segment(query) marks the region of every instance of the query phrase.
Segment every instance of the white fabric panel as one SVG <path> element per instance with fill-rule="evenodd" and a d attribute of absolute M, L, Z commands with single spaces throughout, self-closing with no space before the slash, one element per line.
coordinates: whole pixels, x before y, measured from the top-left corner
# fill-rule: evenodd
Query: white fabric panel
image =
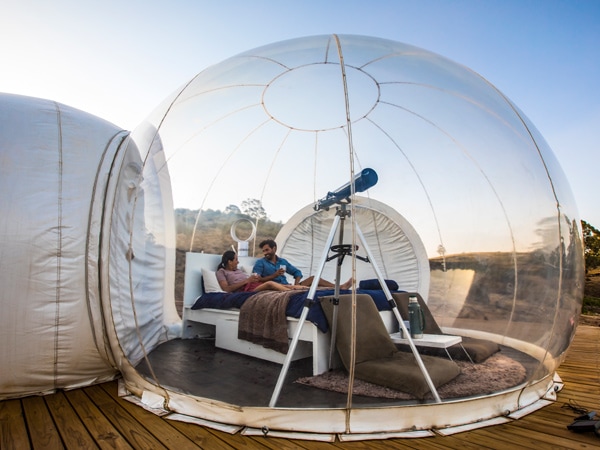
<path fill-rule="evenodd" d="M 105 316 L 113 320 L 114 332 L 112 342 L 119 346 L 129 363 L 120 359 L 119 368 L 123 369 L 123 364 L 136 364 L 148 352 L 164 341 L 179 335 L 180 319 L 175 309 L 174 296 L 175 232 L 170 182 L 159 139 L 153 142 L 155 131 L 150 127 L 140 139 L 148 141 L 144 148 L 150 148 L 149 155 L 141 155 L 132 140 L 129 141 L 120 164 L 121 170 L 109 196 L 115 201 L 111 208 L 110 240 L 107 258 L 108 263 L 110 294 L 110 311 L 105 307 Z"/>
<path fill-rule="evenodd" d="M 354 219 L 360 228 L 378 267 L 386 279 L 396 280 L 401 290 L 420 292 L 424 299 L 428 298 L 430 274 L 428 258 L 422 242 L 414 229 L 398 212 L 378 201 L 361 197 L 355 197 L 353 211 Z M 276 239 L 279 255 L 287 259 L 302 271 L 304 277 L 316 274 L 321 262 L 322 254 L 333 224 L 336 211 L 335 207 L 327 211 L 314 211 L 313 205 L 308 205 L 292 217 L 280 231 Z M 357 259 L 355 276 L 357 283 L 361 280 L 377 278 L 372 264 Z M 343 224 L 343 244 L 352 244 L 353 234 L 351 217 L 340 221 L 340 228 Z M 337 258 L 325 264 L 321 277 L 333 282 L 336 274 Z M 343 261 L 341 273 L 341 283 L 352 275 L 352 260 L 347 256 Z M 367 256 L 357 234 L 354 238 L 360 249 L 355 253 L 360 256 Z M 340 230 L 334 234 L 333 245 L 339 244 Z"/>
<path fill-rule="evenodd" d="M 108 380 L 118 374 L 107 359 L 110 352 L 94 333 L 93 317 L 99 318 L 100 314 L 88 305 L 88 287 L 92 292 L 92 297 L 98 298 L 97 272 L 88 275 L 95 280 L 86 286 L 88 277 L 86 261 L 99 258 L 88 252 L 95 251 L 88 238 L 99 234 L 98 223 L 91 223 L 91 202 L 96 184 L 96 175 L 103 155 L 111 159 L 124 132 L 114 125 L 86 113 L 51 101 L 0 93 L 0 188 L 3 194 L 0 200 L 0 273 L 2 278 L 0 328 L 0 399 L 75 387 Z"/>

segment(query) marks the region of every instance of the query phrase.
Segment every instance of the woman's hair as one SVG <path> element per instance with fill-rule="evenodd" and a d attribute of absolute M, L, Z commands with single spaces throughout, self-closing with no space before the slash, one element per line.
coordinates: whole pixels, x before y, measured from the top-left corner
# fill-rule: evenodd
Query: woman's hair
<path fill-rule="evenodd" d="M 217 269 L 221 269 L 221 268 L 225 269 L 228 262 L 234 260 L 236 255 L 235 251 L 229 250 L 228 250 L 223 253 L 221 261 Z"/>

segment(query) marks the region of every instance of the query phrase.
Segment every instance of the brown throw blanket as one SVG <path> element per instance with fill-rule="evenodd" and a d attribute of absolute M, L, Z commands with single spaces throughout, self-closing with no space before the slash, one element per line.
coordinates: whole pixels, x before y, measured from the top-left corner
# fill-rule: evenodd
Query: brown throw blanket
<path fill-rule="evenodd" d="M 295 291 L 278 292 L 280 291 L 261 291 L 252 296 L 245 301 L 240 309 L 238 333 L 238 339 L 246 340 L 270 349 L 283 353 L 287 353 L 289 348 L 287 328 L 286 310 L 290 295 Z"/>

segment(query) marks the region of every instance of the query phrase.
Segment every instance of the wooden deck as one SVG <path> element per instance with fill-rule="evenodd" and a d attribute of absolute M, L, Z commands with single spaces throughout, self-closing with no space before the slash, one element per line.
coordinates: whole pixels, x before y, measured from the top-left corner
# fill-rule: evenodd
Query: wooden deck
<path fill-rule="evenodd" d="M 566 359 L 558 371 L 565 384 L 556 402 L 521 419 L 509 423 L 448 436 L 439 436 L 416 439 L 398 439 L 327 443 L 309 441 L 232 435 L 195 425 L 163 419 L 117 396 L 117 381 L 41 397 L 30 397 L 0 402 L 0 449 L 82 449 L 86 448 L 135 449 L 288 449 L 394 449 L 407 448 L 430 449 L 503 449 L 508 448 L 541 449 L 546 448 L 583 449 L 600 447 L 600 438 L 591 433 L 573 433 L 566 428 L 579 413 L 565 406 L 571 404 L 589 411 L 600 410 L 600 327 L 580 326 Z"/>

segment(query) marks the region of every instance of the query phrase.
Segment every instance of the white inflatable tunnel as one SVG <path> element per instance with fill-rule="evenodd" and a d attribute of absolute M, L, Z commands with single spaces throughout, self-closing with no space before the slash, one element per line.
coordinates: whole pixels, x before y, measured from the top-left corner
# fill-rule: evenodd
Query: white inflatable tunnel
<path fill-rule="evenodd" d="M 108 340 L 101 305 L 99 275 L 101 271 L 100 243 L 106 189 L 113 160 L 119 146 L 128 133 L 112 124 L 89 114 L 52 101 L 0 93 L 0 183 L 1 191 L 0 260 L 2 313 L 0 317 L 0 398 L 15 397 L 77 387 L 110 380 L 119 374 Z"/>
<path fill-rule="evenodd" d="M 148 176 L 151 165 L 147 164 L 145 182 L 142 178 L 139 155 L 122 152 L 129 133 L 95 116 L 52 101 L 1 93 L 0 100 L 1 199 L 0 266 L 2 277 L 0 331 L 0 360 L 3 368 L 0 374 L 0 398 L 10 398 L 74 388 L 111 380 L 124 370 L 126 360 L 136 361 L 158 344 L 179 334 L 180 322 L 173 299 L 173 246 L 166 250 L 161 241 L 165 228 L 172 232 L 173 220 L 171 203 L 149 206 L 144 200 L 144 190 L 158 190 L 170 196 L 169 182 Z M 152 223 L 148 228 L 156 232 L 134 233 L 133 227 L 146 227 L 144 218 Z M 134 222 L 132 211 L 143 211 Z M 157 218 L 149 211 L 161 211 Z M 131 305 L 134 297 L 140 304 Z M 151 195 L 152 200 L 164 197 Z"/>

